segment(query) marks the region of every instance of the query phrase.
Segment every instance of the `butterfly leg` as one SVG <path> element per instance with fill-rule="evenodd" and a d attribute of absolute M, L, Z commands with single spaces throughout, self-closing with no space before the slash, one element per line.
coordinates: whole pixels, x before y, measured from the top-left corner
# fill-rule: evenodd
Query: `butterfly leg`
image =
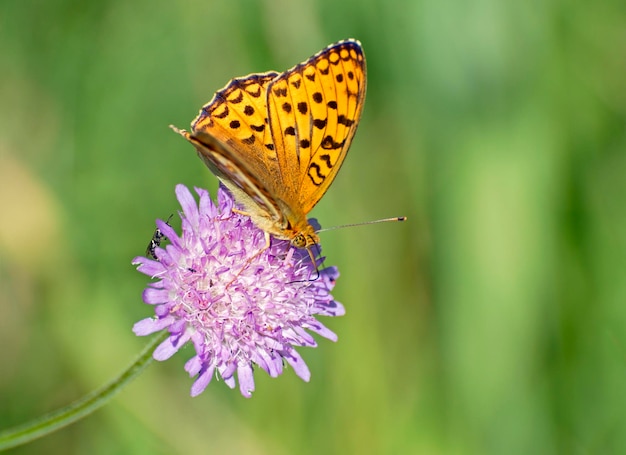
<path fill-rule="evenodd" d="M 233 212 L 249 218 L 250 217 L 250 213 L 236 208 L 232 208 L 231 211 Z"/>

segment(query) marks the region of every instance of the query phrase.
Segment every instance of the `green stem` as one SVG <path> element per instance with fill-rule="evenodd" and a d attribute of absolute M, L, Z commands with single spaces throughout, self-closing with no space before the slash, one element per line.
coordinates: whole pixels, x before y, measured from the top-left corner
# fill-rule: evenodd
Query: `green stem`
<path fill-rule="evenodd" d="M 155 336 L 130 366 L 115 379 L 100 389 L 93 392 L 65 407 L 25 424 L 0 432 L 0 451 L 15 447 L 32 441 L 66 426 L 90 414 L 105 404 L 128 383 L 143 371 L 146 366 L 151 363 L 153 349 L 170 335 L 166 330 Z"/>

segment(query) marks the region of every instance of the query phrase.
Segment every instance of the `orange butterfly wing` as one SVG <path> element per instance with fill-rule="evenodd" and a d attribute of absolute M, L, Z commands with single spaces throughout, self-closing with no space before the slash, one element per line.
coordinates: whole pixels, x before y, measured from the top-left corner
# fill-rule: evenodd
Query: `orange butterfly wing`
<path fill-rule="evenodd" d="M 356 130 L 364 102 L 366 81 L 365 60 L 360 44 L 352 39 L 333 44 L 306 61 L 281 74 L 270 72 L 233 79 L 206 104 L 192 124 L 192 133 L 176 130 L 193 143 L 204 162 L 229 188 L 260 228 L 280 238 L 290 239 L 296 246 L 307 246 L 318 242 L 317 236 L 305 217 L 330 186 L 344 159 Z"/>
<path fill-rule="evenodd" d="M 261 213 L 268 218 L 274 220 L 280 218 L 280 208 L 275 203 L 271 190 L 261 183 L 263 178 L 280 179 L 279 170 L 266 154 L 274 148 L 268 126 L 266 97 L 268 84 L 279 74 L 275 72 L 269 72 L 233 79 L 206 104 L 192 123 L 192 133 L 177 130 L 195 146 L 199 155 L 211 170 L 234 194 L 250 213 Z"/>
<path fill-rule="evenodd" d="M 289 196 L 293 198 L 290 202 L 306 215 L 322 197 L 334 179 L 345 158 L 359 122 L 364 103 L 366 84 L 366 71 L 364 54 L 358 41 L 348 40 L 333 44 L 309 59 L 280 75 L 268 85 L 268 103 L 270 126 L 282 175 L 288 177 L 287 187 L 296 189 Z"/>

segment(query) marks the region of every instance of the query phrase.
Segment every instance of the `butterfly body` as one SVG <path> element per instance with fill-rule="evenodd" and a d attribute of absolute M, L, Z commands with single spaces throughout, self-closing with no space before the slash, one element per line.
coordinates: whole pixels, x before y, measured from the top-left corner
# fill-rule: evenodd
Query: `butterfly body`
<path fill-rule="evenodd" d="M 346 40 L 334 44 L 283 73 L 266 72 L 233 79 L 206 104 L 192 123 L 190 132 L 175 129 L 196 147 L 199 155 L 212 172 L 229 188 L 235 198 L 259 228 L 280 239 L 287 239 L 296 247 L 307 248 L 320 242 L 315 230 L 307 221 L 307 215 L 327 190 L 334 179 L 345 158 L 360 118 L 365 97 L 366 75 L 364 54 L 358 41 Z"/>

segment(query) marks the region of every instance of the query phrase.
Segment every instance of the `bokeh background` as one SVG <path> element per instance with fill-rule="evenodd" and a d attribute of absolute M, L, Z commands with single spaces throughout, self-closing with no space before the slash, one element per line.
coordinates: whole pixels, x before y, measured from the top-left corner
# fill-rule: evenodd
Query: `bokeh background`
<path fill-rule="evenodd" d="M 13 451 L 20 454 L 180 454 L 185 453 L 272 454 L 626 454 L 626 4 L 621 0 L 594 2 L 547 0 L 290 1 L 2 0 L 0 8 L 0 429 L 15 425 L 59 407 L 104 384 L 126 367 L 148 340 L 133 336 L 131 325 L 153 312 L 139 297 L 147 278 L 135 271 L 130 259 L 145 252 L 155 221 L 177 211 L 173 188 L 178 182 L 216 190 L 216 181 L 186 142 L 167 128 L 170 123 L 186 128 L 201 106 L 232 77 L 293 66 L 334 41 L 350 37 L 361 39 L 368 59 L 368 92 L 363 118 L 349 155 L 334 185 L 313 212 L 325 227 L 407 214 L 409 222 L 350 228 L 321 234 L 327 264 L 339 265 L 342 275 L 333 294 L 348 308 L 346 317 L 323 321 L 340 335 L 337 344 L 321 339 L 318 349 L 300 349 L 312 372 L 311 383 L 303 383 L 290 369 L 278 380 L 256 373 L 257 389 L 251 400 L 215 381 L 199 398 L 189 398 L 191 382 L 181 367 L 192 352 L 189 348 L 165 363 L 156 363 L 104 408 L 75 425 Z"/>

